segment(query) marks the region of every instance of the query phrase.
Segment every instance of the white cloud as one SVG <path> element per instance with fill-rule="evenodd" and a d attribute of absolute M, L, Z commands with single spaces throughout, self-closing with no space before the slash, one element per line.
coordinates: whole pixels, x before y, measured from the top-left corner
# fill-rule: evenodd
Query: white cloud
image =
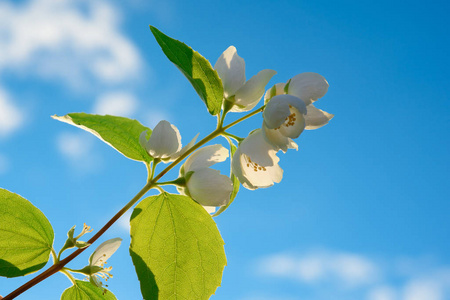
<path fill-rule="evenodd" d="M 101 95 L 97 100 L 94 109 L 94 113 L 99 114 L 105 115 L 106 114 L 119 116 L 130 117 L 135 113 L 138 106 L 138 102 L 135 97 L 131 94 L 126 92 L 116 92 L 114 93 L 109 93 Z"/>
<path fill-rule="evenodd" d="M 76 134 L 66 132 L 59 135 L 57 139 L 57 145 L 60 152 L 66 157 L 70 159 L 78 159 L 84 156 L 88 155 L 91 149 L 91 143 L 86 135 Z"/>
<path fill-rule="evenodd" d="M 0 175 L 4 174 L 8 171 L 9 167 L 9 159 L 8 161 L 7 157 L 0 153 Z"/>
<path fill-rule="evenodd" d="M 7 93 L 0 88 L 0 138 L 5 137 L 11 134 L 15 131 L 20 128 L 24 121 L 24 115 L 21 110 L 14 105 Z"/>
<path fill-rule="evenodd" d="M 96 155 L 93 150 L 93 141 L 94 137 L 89 135 L 85 133 L 75 133 L 65 132 L 57 136 L 56 143 L 57 148 L 62 155 L 67 161 L 70 166 L 74 169 L 80 171 L 92 171 L 97 170 L 101 164 L 101 158 Z"/>
<path fill-rule="evenodd" d="M 355 284 L 355 285 L 363 283 L 369 283 L 373 281 L 377 278 L 377 270 L 376 263 L 365 257 L 360 255 L 352 254 L 338 254 L 338 255 L 329 257 L 331 266 L 331 270 L 333 270 L 339 278 L 340 278 L 345 282 L 351 285 Z"/>
<path fill-rule="evenodd" d="M 387 286 L 377 286 L 369 291 L 368 294 L 367 300 L 398 300 L 397 293 L 394 288 Z"/>
<path fill-rule="evenodd" d="M 306 283 L 317 283 L 326 281 L 331 282 L 338 281 L 340 285 L 351 286 L 363 285 L 372 282 L 376 280 L 378 271 L 375 263 L 367 258 L 356 254 L 338 253 L 320 251 L 302 255 L 288 254 L 278 254 L 264 258 L 260 263 L 260 268 L 261 272 L 269 275 L 293 279 Z"/>
<path fill-rule="evenodd" d="M 322 250 L 303 253 L 286 253 L 276 254 L 260 259 L 257 266 L 258 274 L 272 278 L 291 279 L 293 283 L 297 282 L 304 289 L 309 289 L 308 299 L 329 299 L 332 294 L 334 299 L 398 300 L 443 300 L 450 299 L 450 266 L 438 265 L 428 256 L 423 257 L 376 260 L 365 255 Z"/>
<path fill-rule="evenodd" d="M 444 300 L 443 289 L 442 285 L 440 283 L 433 280 L 421 279 L 417 279 L 419 280 L 414 280 L 407 284 L 405 288 L 403 300 Z"/>
<path fill-rule="evenodd" d="M 27 74 L 32 69 L 42 75 L 54 78 L 61 78 L 72 84 L 76 85 L 82 82 L 89 82 L 93 79 L 101 83 L 116 83 L 136 79 L 142 64 L 139 52 L 130 40 L 124 36 L 119 28 L 120 18 L 119 10 L 106 1 L 94 0 L 89 1 L 79 0 L 31 0 L 24 3 L 14 4 L 4 1 L 0 2 L 0 71 L 7 69 L 26 69 Z"/>

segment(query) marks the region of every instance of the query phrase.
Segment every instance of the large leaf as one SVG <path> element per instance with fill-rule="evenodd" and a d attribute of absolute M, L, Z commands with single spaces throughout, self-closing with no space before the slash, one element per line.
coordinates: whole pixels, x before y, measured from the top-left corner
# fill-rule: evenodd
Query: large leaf
<path fill-rule="evenodd" d="M 147 130 L 149 135 L 151 133 L 150 129 L 144 126 L 136 120 L 129 119 L 124 117 L 105 115 L 97 115 L 82 113 L 71 113 L 64 116 L 51 116 L 55 119 L 78 127 L 91 133 L 109 145 L 128 158 L 149 163 L 152 159 L 143 147 L 139 144 L 139 137 L 142 132 Z"/>
<path fill-rule="evenodd" d="M 34 206 L 27 200 L 16 194 L 0 188 L 0 276 L 11 277 L 23 276 L 34 272 L 42 268 L 48 262 L 54 239 L 54 233 L 50 223 L 42 212 Z"/>
<path fill-rule="evenodd" d="M 215 223 L 203 207 L 186 196 L 163 193 L 159 195 L 146 198 L 135 208 L 131 217 L 131 240 L 130 253 L 140 282 L 143 298 L 147 300 L 160 299 L 209 299 L 221 282 L 222 274 L 226 261 L 223 241 Z"/>
<path fill-rule="evenodd" d="M 219 114 L 220 112 L 223 99 L 223 89 L 222 82 L 217 73 L 213 68 L 208 60 L 185 44 L 166 35 L 153 26 L 150 26 L 151 31 L 165 54 L 171 62 L 175 64 L 178 68 L 186 77 L 190 82 L 200 97 L 205 103 L 210 114 L 215 115 Z"/>
<path fill-rule="evenodd" d="M 94 285 L 89 282 L 85 281 L 76 280 L 76 284 L 71 287 L 66 289 L 61 296 L 61 300 L 117 300 L 113 293 L 108 290 L 102 289 Z"/>
<path fill-rule="evenodd" d="M 233 189 L 231 194 L 230 197 L 230 201 L 224 206 L 220 207 L 218 211 L 212 216 L 215 217 L 219 215 L 223 212 L 229 207 L 236 197 L 240 187 L 240 183 L 237 177 L 231 172 L 231 173 L 230 177 L 233 185 Z M 233 156 L 237 148 L 231 140 L 227 137 L 227 139 L 230 145 L 230 156 L 233 160 Z"/>

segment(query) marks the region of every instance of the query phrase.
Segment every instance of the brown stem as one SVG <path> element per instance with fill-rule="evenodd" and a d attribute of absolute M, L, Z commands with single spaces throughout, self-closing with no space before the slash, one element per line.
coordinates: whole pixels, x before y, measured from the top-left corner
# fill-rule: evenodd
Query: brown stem
<path fill-rule="evenodd" d="M 42 273 L 38 275 L 15 290 L 9 294 L 5 296 L 2 300 L 9 300 L 13 299 L 32 287 L 37 284 L 56 273 L 60 271 L 63 267 L 80 254 L 90 246 L 80 249 L 78 249 L 72 253 L 64 259 L 56 263 Z M 108 229 L 133 205 L 152 187 L 154 181 L 147 183 L 141 191 L 125 206 L 108 221 L 87 243 L 92 244 Z"/>
<path fill-rule="evenodd" d="M 92 244 L 108 229 L 130 208 L 146 193 L 150 190 L 157 181 L 176 165 L 197 149 L 209 141 L 218 136 L 228 129 L 246 119 L 262 111 L 265 107 L 263 106 L 233 122 L 224 127 L 220 123 L 217 129 L 196 144 L 164 169 L 152 180 L 148 182 L 140 192 L 105 224 L 87 243 Z M 0 295 L 0 300 L 11 300 L 47 278 L 58 272 L 67 264 L 90 246 L 80 249 L 78 249 L 62 260 L 56 263 L 42 273 L 38 275 L 15 290 L 3 298 Z"/>

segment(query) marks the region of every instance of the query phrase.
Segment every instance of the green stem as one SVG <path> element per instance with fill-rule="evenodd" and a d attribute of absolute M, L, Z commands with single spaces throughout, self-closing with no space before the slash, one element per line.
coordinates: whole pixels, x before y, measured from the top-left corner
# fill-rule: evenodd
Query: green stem
<path fill-rule="evenodd" d="M 53 247 L 52 246 L 51 253 L 53 261 L 54 264 L 58 262 L 59 260 L 59 256 L 57 256 L 57 255 Z"/>
<path fill-rule="evenodd" d="M 151 163 L 145 163 L 147 171 L 147 182 L 151 181 L 151 178 L 153 173 L 151 167 Z"/>
<path fill-rule="evenodd" d="M 65 250 L 67 250 L 67 248 L 65 249 L 61 249 L 58 254 L 57 256 L 57 260 L 55 261 L 59 262 L 60 260 L 60 258 L 62 254 L 64 251 Z"/>
<path fill-rule="evenodd" d="M 157 165 L 161 160 L 157 158 L 155 158 L 151 164 L 151 170 L 150 168 L 150 164 L 146 164 L 147 168 L 147 172 L 148 174 L 147 179 L 147 183 L 151 181 L 152 181 L 155 171 Z"/>
<path fill-rule="evenodd" d="M 232 107 L 227 107 L 230 105 L 226 103 L 230 103 L 224 98 L 223 97 L 222 103 L 224 103 L 224 105 L 220 115 L 218 115 L 218 122 L 217 129 L 222 128 L 223 126 L 224 120 L 227 113 L 231 108 Z"/>
<path fill-rule="evenodd" d="M 186 179 L 185 177 L 181 177 L 174 180 L 165 182 L 158 182 L 157 185 L 173 185 L 178 186 L 187 184 L 186 183 Z"/>
<path fill-rule="evenodd" d="M 60 272 L 67 276 L 74 286 L 76 283 L 76 281 L 72 274 L 71 274 L 64 268 L 60 270 Z"/>
<path fill-rule="evenodd" d="M 222 135 L 228 137 L 230 137 L 234 139 L 238 142 L 241 142 L 245 139 L 243 138 L 242 138 L 227 132 L 223 132 Z"/>
<path fill-rule="evenodd" d="M 224 131 L 247 119 L 255 115 L 264 110 L 264 109 L 266 105 L 263 106 L 248 114 L 233 122 L 222 128 Z"/>
<path fill-rule="evenodd" d="M 150 180 L 129 202 L 106 223 L 88 242 L 91 245 L 123 215 L 127 211 L 145 195 L 150 189 L 154 187 L 158 180 L 189 155 L 208 142 L 218 136 L 223 134 L 228 129 L 258 113 L 264 109 L 264 105 L 262 107 L 246 115 L 224 127 L 220 126 L 188 150 L 182 155 L 164 169 L 155 177 Z M 76 250 L 64 259 L 59 261 L 42 273 L 38 275 L 15 290 L 3 298 L 2 300 L 11 300 L 18 296 L 35 285 L 56 273 L 62 270 L 65 266 L 67 264 L 84 251 L 90 246 Z M 155 168 L 156 159 L 154 162 L 153 169 Z"/>

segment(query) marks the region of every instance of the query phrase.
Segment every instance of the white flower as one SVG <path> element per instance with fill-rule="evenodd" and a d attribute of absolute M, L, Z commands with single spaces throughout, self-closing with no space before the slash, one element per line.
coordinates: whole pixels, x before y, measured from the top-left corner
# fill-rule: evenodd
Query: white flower
<path fill-rule="evenodd" d="M 89 258 L 89 266 L 84 269 L 89 269 L 89 281 L 93 284 L 101 288 L 103 287 L 103 283 L 96 277 L 101 277 L 106 281 L 113 276 L 109 273 L 112 269 L 112 267 L 105 268 L 104 266 L 107 262 L 107 259 L 109 259 L 119 247 L 122 241 L 122 238 L 115 238 L 106 241 L 99 245 Z"/>
<path fill-rule="evenodd" d="M 169 123 L 168 121 L 162 120 L 157 124 L 152 133 L 148 142 L 146 136 L 148 131 L 144 131 L 141 133 L 139 141 L 141 145 L 152 157 L 161 159 L 165 161 L 174 161 L 194 145 L 198 135 L 193 138 L 189 144 L 182 148 L 181 141 L 181 136 L 177 127 Z"/>
<path fill-rule="evenodd" d="M 230 111 L 237 112 L 247 111 L 255 107 L 262 97 L 263 96 L 265 87 L 270 80 L 277 72 L 273 70 L 267 69 L 260 71 L 257 75 L 253 76 L 250 80 L 246 81 L 245 72 L 245 62 L 237 53 L 235 46 L 229 46 L 222 54 L 217 61 L 214 67 L 222 81 L 224 92 L 224 98 L 234 104 Z"/>
<path fill-rule="evenodd" d="M 310 130 L 319 128 L 327 124 L 334 116 L 322 110 L 316 108 L 312 103 L 325 95 L 329 85 L 325 78 L 319 74 L 310 72 L 306 72 L 297 75 L 288 81 L 286 92 L 286 84 L 282 83 L 277 84 L 267 91 L 264 98 L 266 103 L 273 97 L 277 95 L 287 94 L 295 96 L 303 100 L 307 109 L 307 113 L 305 116 L 305 129 Z"/>
<path fill-rule="evenodd" d="M 263 116 L 264 120 L 262 128 L 263 135 L 266 140 L 278 150 L 286 152 L 288 148 L 299 149 L 296 143 L 292 141 L 293 138 L 297 138 L 303 131 L 305 127 L 305 122 L 304 115 L 307 113 L 305 104 L 301 99 L 291 95 L 276 95 L 268 103 L 264 111 Z"/>
<path fill-rule="evenodd" d="M 281 181 L 283 174 L 283 170 L 278 166 L 279 159 L 276 155 L 277 149 L 265 141 L 261 129 L 257 129 L 248 136 L 239 146 L 232 158 L 232 169 L 233 173 L 239 180 L 245 188 L 252 190 L 259 188 L 269 187 Z"/>
<path fill-rule="evenodd" d="M 232 183 L 229 177 L 224 175 L 220 175 L 220 171 L 208 168 L 218 162 L 224 161 L 229 155 L 228 150 L 221 145 L 217 144 L 204 147 L 193 153 L 186 161 L 180 170 L 180 175 L 186 177 L 186 187 L 177 189 L 182 193 L 189 196 L 199 203 L 204 206 L 223 206 L 228 203 L 233 188 Z"/>

